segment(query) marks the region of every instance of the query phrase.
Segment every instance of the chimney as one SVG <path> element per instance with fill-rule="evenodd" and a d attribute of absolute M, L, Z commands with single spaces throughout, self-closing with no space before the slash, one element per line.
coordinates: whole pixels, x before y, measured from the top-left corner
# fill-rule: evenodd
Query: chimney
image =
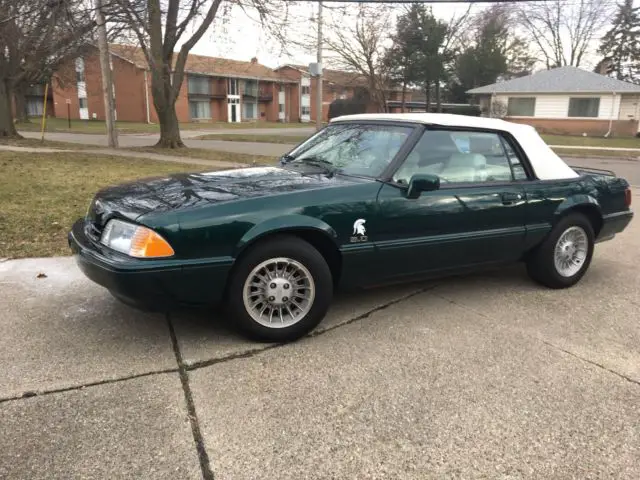
<path fill-rule="evenodd" d="M 251 62 L 252 64 L 256 64 L 258 61 L 257 57 L 253 57 L 252 59 L 251 57 Z"/>

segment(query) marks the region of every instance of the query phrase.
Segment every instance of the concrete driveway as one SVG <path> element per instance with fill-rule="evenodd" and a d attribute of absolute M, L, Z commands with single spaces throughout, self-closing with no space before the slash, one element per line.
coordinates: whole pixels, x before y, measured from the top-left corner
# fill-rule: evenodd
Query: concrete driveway
<path fill-rule="evenodd" d="M 141 313 L 118 303 L 105 290 L 85 280 L 70 258 L 0 262 L 0 479 L 59 479 L 92 478 L 215 479 L 494 478 L 640 478 L 640 225 L 637 218 L 623 235 L 598 247 L 590 270 L 578 286 L 564 291 L 547 290 L 530 282 L 522 267 L 458 278 L 393 287 L 339 297 L 325 322 L 308 338 L 285 347 L 248 342 L 231 331 L 224 317 L 204 312 Z"/>

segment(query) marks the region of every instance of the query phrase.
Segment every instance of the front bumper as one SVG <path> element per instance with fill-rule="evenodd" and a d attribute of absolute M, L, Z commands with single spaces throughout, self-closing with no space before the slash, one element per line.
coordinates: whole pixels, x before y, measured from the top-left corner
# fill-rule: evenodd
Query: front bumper
<path fill-rule="evenodd" d="M 74 224 L 68 235 L 68 242 L 80 269 L 89 279 L 111 291 L 114 295 L 127 303 L 151 309 L 161 309 L 176 305 L 198 305 L 219 303 L 222 299 L 227 276 L 232 264 L 232 259 L 220 259 L 198 262 L 175 259 L 135 259 L 111 250 L 87 236 L 85 229 L 85 219 L 79 219 Z"/>

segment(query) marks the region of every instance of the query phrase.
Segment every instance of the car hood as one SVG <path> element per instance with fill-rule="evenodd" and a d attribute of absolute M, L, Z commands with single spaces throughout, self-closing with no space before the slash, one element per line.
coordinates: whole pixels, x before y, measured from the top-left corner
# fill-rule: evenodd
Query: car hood
<path fill-rule="evenodd" d="M 322 188 L 342 183 L 351 183 L 358 180 L 341 176 L 328 177 L 318 172 L 308 173 L 275 167 L 254 167 L 214 172 L 174 174 L 167 177 L 146 179 L 105 188 L 97 193 L 88 214 L 94 224 L 103 225 L 109 218 L 118 217 L 134 220 L 142 215 L 152 212 L 168 212 L 203 205 L 229 201 L 268 196 L 296 191 Z"/>

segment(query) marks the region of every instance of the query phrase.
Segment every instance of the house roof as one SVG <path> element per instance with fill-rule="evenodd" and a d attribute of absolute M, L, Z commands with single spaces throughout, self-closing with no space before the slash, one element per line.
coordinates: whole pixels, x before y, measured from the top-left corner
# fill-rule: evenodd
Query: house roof
<path fill-rule="evenodd" d="M 323 68 L 323 82 L 347 87 L 367 87 L 368 85 L 367 80 L 360 74 L 356 72 L 350 72 Z M 275 70 L 279 70 L 287 67 L 295 69 L 307 74 L 310 72 L 308 66 L 293 64 L 286 64 Z"/>
<path fill-rule="evenodd" d="M 466 92 L 470 94 L 517 93 L 614 93 L 640 93 L 640 85 L 633 84 L 615 79 L 596 73 L 570 66 L 566 66 L 538 72 L 531 75 L 472 89 Z"/>
<path fill-rule="evenodd" d="M 187 73 L 217 76 L 233 77 L 254 79 L 256 78 L 266 80 L 290 82 L 293 81 L 270 68 L 257 62 L 232 60 L 224 58 L 199 55 L 189 54 L 186 61 L 185 70 Z M 134 64 L 139 68 L 144 69 L 149 69 L 142 48 L 130 45 L 110 44 L 110 51 L 115 55 Z M 174 62 L 177 55 L 177 53 L 174 57 Z"/>

